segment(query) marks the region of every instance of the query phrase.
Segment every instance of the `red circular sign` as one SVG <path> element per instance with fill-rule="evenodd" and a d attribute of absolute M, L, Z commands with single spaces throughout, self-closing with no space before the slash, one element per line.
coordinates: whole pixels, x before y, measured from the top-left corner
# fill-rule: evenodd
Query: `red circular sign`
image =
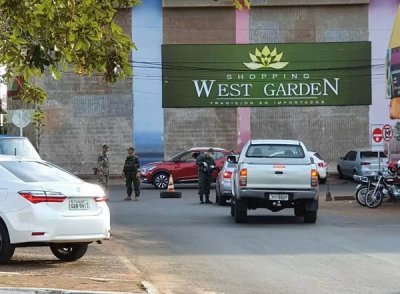
<path fill-rule="evenodd" d="M 381 142 L 383 138 L 383 134 L 382 129 L 378 128 L 375 128 L 372 133 L 372 138 L 374 142 L 379 143 Z"/>

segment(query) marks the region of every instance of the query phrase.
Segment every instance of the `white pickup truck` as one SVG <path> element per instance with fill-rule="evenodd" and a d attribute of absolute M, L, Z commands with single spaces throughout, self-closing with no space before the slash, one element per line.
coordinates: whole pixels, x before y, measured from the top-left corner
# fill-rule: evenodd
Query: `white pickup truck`
<path fill-rule="evenodd" d="M 304 217 L 304 222 L 309 223 L 315 223 L 317 218 L 318 202 L 318 174 L 311 160 L 304 144 L 300 141 L 288 140 L 250 140 L 243 148 L 239 157 L 229 156 L 228 161 L 236 163 L 236 167 L 232 177 L 232 189 L 231 214 L 234 218 L 236 222 L 247 222 L 247 212 L 249 209 L 266 208 L 274 212 L 280 211 L 285 208 L 294 208 L 294 215 L 300 217 Z"/>

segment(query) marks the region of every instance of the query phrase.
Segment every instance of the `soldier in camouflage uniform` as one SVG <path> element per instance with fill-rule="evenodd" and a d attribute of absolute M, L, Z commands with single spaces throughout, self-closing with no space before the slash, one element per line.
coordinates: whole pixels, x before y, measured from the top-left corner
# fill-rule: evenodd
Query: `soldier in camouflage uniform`
<path fill-rule="evenodd" d="M 105 144 L 102 148 L 103 148 L 102 151 L 98 157 L 97 164 L 97 174 L 98 180 L 100 184 L 104 189 L 105 190 L 107 190 L 108 185 L 109 171 L 109 159 L 107 154 L 109 147 L 109 146 Z"/>
<path fill-rule="evenodd" d="M 198 181 L 198 192 L 201 205 L 202 203 L 210 204 L 212 203 L 209 198 L 210 193 L 211 181 L 212 171 L 216 168 L 215 163 L 212 157 L 214 151 L 211 147 L 206 153 L 196 159 L 196 163 L 198 167 L 199 180 Z M 205 194 L 205 203 L 203 198 Z"/>
<path fill-rule="evenodd" d="M 137 201 L 140 195 L 140 162 L 139 158 L 135 155 L 135 150 L 132 146 L 128 150 L 128 155 L 125 161 L 123 172 L 126 178 L 127 196 L 124 200 L 132 200 L 131 198 L 133 190 L 134 190 L 135 194 L 135 199 L 133 200 Z M 132 186 L 133 183 L 133 188 Z"/>

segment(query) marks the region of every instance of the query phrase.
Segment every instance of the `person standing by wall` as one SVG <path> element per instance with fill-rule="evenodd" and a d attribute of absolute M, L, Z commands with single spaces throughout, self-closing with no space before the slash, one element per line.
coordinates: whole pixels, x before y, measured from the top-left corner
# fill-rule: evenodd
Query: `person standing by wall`
<path fill-rule="evenodd" d="M 214 151 L 211 147 L 204 155 L 200 156 L 196 159 L 196 163 L 198 167 L 199 180 L 198 181 L 198 192 L 201 205 L 202 203 L 210 204 L 212 203 L 209 198 L 210 192 L 212 172 L 215 168 L 215 162 L 212 157 Z M 203 197 L 205 194 L 205 203 Z"/>
<path fill-rule="evenodd" d="M 104 189 L 106 191 L 108 187 L 109 169 L 109 159 L 107 154 L 109 147 L 108 145 L 104 144 L 102 147 L 102 151 L 98 157 L 97 162 L 97 175 L 98 181 L 100 184 Z"/>
<path fill-rule="evenodd" d="M 134 201 L 135 200 L 136 202 L 139 198 L 140 194 L 140 161 L 138 157 L 136 156 L 135 152 L 135 148 L 131 147 L 129 148 L 128 149 L 128 155 L 125 161 L 123 172 L 125 176 L 126 181 L 127 193 L 127 197 L 123 200 L 132 200 L 131 196 L 134 189 L 135 195 Z"/>

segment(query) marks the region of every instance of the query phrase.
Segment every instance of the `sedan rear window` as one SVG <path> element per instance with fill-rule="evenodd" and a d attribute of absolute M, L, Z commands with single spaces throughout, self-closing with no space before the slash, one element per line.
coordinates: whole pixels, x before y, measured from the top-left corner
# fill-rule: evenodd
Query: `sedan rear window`
<path fill-rule="evenodd" d="M 377 158 L 378 156 L 378 152 L 370 151 L 363 151 L 361 152 L 360 153 L 360 157 L 361 159 L 370 158 Z M 384 152 L 380 152 L 379 155 L 381 158 L 385 158 L 387 157 L 385 153 Z"/>
<path fill-rule="evenodd" d="M 0 162 L 0 166 L 4 168 L 21 180 L 25 182 L 72 182 L 81 181 L 79 178 L 49 163 L 44 162 L 28 161 L 9 161 L 5 162 Z"/>
<path fill-rule="evenodd" d="M 299 145 L 274 144 L 273 144 L 259 144 L 255 145 L 250 145 L 246 153 L 246 157 L 274 158 L 305 158 L 305 155 L 301 146 Z"/>

